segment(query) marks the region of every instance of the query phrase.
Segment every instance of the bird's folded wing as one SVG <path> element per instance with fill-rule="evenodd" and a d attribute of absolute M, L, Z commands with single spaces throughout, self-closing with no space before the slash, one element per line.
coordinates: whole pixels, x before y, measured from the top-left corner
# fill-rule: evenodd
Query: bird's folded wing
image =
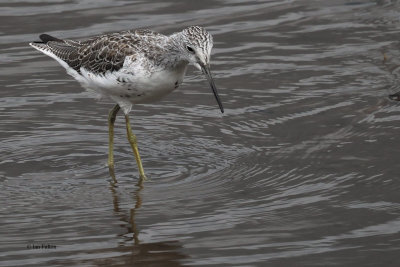
<path fill-rule="evenodd" d="M 135 56 L 135 46 L 137 43 L 136 37 L 131 34 L 122 35 L 112 34 L 94 37 L 90 39 L 81 41 L 67 40 L 63 40 L 52 37 L 48 35 L 42 35 L 41 38 L 43 42 L 32 43 L 31 45 L 38 49 L 52 54 L 66 63 L 70 67 L 80 73 L 82 67 L 89 72 L 96 74 L 104 74 L 108 71 L 117 71 L 123 66 L 126 56 Z"/>

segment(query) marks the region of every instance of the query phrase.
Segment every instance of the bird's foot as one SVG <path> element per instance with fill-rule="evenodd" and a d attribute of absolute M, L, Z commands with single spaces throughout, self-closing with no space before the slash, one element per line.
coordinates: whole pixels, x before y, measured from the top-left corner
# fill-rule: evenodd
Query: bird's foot
<path fill-rule="evenodd" d="M 140 174 L 140 178 L 139 179 L 143 181 L 148 181 L 148 179 L 145 174 Z"/>

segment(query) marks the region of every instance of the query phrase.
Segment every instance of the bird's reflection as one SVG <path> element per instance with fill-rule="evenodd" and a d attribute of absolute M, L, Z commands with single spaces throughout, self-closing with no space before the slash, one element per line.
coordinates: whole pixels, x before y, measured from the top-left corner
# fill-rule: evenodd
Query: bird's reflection
<path fill-rule="evenodd" d="M 144 179 L 140 178 L 136 184 L 136 188 L 134 192 L 134 199 L 135 203 L 134 207 L 130 209 L 130 213 L 129 217 L 122 215 L 119 206 L 119 200 L 117 191 L 118 187 L 117 181 L 115 175 L 115 173 L 110 171 L 111 176 L 113 180 L 110 183 L 110 188 L 113 198 L 114 213 L 121 215 L 120 219 L 125 222 L 128 222 L 127 227 L 128 233 L 132 233 L 132 237 L 135 245 L 139 245 L 139 234 L 137 226 L 135 220 L 136 211 L 141 208 L 142 202 L 141 192 L 144 188 L 143 185 Z"/>
<path fill-rule="evenodd" d="M 133 191 L 134 207 L 129 209 L 129 214 L 123 212 L 120 207 L 120 193 L 118 189 L 118 184 L 115 177 L 111 176 L 114 180 L 110 182 L 110 189 L 113 201 L 114 213 L 120 222 L 124 222 L 120 225 L 125 229 L 124 233 L 119 234 L 115 237 L 118 239 L 119 243 L 118 247 L 110 248 L 109 252 L 116 252 L 120 253 L 120 256 L 100 259 L 96 259 L 94 263 L 98 266 L 181 266 L 181 260 L 187 258 L 181 251 L 183 246 L 176 240 L 171 241 L 148 243 L 141 243 L 139 237 L 140 227 L 137 223 L 136 217 L 139 213 L 143 203 L 142 194 L 144 189 L 143 180 L 141 178 L 135 186 L 135 190 Z"/>

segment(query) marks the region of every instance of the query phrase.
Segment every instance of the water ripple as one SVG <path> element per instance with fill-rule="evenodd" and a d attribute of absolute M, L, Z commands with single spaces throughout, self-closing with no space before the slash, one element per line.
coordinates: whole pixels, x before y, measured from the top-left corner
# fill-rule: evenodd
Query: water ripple
<path fill-rule="evenodd" d="M 127 1 L 25 1 L 0 1 L 1 15 L 10 22 L 0 25 L 0 82 L 2 86 L 0 93 L 0 149 L 1 229 L 0 254 L 4 266 L 133 266 L 150 265 L 181 266 L 185 265 L 254 266 L 274 265 L 287 266 L 337 265 L 342 266 L 396 265 L 399 243 L 398 153 L 399 105 L 387 99 L 387 95 L 398 91 L 400 56 L 397 43 L 399 4 L 395 1 L 258 1 L 246 2 L 234 0 L 183 3 L 178 1 L 149 2 Z M 214 77 L 226 110 L 225 114 L 220 114 L 210 89 L 201 73 L 190 69 L 181 88 L 158 103 L 135 106 L 131 114 L 132 129 L 137 136 L 143 162 L 149 181 L 138 184 L 138 171 L 128 142 L 123 117 L 117 116 L 115 132 L 115 168 L 117 183 L 113 184 L 107 168 L 107 116 L 112 102 L 94 100 L 53 61 L 31 49 L 27 44 L 43 32 L 69 38 L 135 28 L 147 28 L 170 33 L 192 24 L 204 25 L 213 34 L 215 42 L 211 63 Z M 53 250 L 27 249 L 27 245 L 50 244 L 58 246 Z"/>

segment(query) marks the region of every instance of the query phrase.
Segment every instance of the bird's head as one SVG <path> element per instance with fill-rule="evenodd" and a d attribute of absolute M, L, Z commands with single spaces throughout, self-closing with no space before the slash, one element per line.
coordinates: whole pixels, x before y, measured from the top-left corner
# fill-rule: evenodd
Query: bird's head
<path fill-rule="evenodd" d="M 220 109 L 223 114 L 224 110 L 214 82 L 210 70 L 210 58 L 211 52 L 213 45 L 213 39 L 210 33 L 207 32 L 204 28 L 197 26 L 192 26 L 185 29 L 181 32 L 182 39 L 181 40 L 181 49 L 182 57 L 187 61 L 198 69 L 202 71 L 205 75 L 211 87 Z"/>

